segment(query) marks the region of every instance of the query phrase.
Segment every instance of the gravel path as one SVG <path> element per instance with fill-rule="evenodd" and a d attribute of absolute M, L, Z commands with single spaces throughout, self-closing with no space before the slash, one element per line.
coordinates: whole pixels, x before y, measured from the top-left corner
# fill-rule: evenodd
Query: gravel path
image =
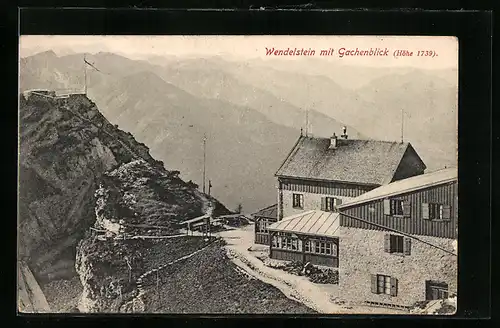
<path fill-rule="evenodd" d="M 327 291 L 312 283 L 305 277 L 298 276 L 265 266 L 263 262 L 255 257 L 248 249 L 253 245 L 253 225 L 242 229 L 220 232 L 221 237 L 226 240 L 227 245 L 225 246 L 228 254 L 235 264 L 256 278 L 277 288 L 286 296 L 291 299 L 299 301 L 308 307 L 320 313 L 341 313 L 343 308 L 329 301 L 330 296 Z"/>
<path fill-rule="evenodd" d="M 391 309 L 365 306 L 357 306 L 347 307 L 334 303 L 330 300 L 338 296 L 338 285 L 324 285 L 312 283 L 307 277 L 294 275 L 284 271 L 268 267 L 249 250 L 254 246 L 254 226 L 252 225 L 239 229 L 216 233 L 223 238 L 227 244 L 225 247 L 228 255 L 234 263 L 250 275 L 277 288 L 286 296 L 291 299 L 299 301 L 308 307 L 320 313 L 329 314 L 409 314 L 406 312 Z"/>

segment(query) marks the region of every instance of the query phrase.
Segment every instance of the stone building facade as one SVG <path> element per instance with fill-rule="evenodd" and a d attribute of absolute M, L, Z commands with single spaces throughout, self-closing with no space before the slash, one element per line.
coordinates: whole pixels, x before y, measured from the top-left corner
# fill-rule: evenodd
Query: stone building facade
<path fill-rule="evenodd" d="M 456 168 L 450 168 L 398 181 L 375 189 L 349 201 L 339 207 L 340 214 L 339 241 L 339 293 L 343 299 L 353 302 L 386 306 L 409 307 L 420 301 L 444 299 L 457 293 L 458 263 L 457 245 L 458 227 L 458 184 Z"/>
<path fill-rule="evenodd" d="M 384 251 L 385 236 L 392 233 L 355 228 L 340 227 L 339 237 L 340 243 L 339 291 L 340 298 L 356 303 L 367 303 L 377 305 L 413 306 L 417 301 L 423 301 L 429 298 L 428 294 L 432 284 L 443 286 L 442 290 L 447 290 L 448 296 L 457 292 L 457 256 L 450 254 L 454 252 L 453 239 L 428 236 L 418 236 L 419 239 L 439 247 L 437 248 L 416 240 L 412 238 L 411 249 L 408 254 L 391 253 Z M 382 291 L 378 286 L 380 281 L 374 281 L 376 275 L 393 278 L 391 289 Z M 377 283 L 377 287 L 372 285 Z"/>

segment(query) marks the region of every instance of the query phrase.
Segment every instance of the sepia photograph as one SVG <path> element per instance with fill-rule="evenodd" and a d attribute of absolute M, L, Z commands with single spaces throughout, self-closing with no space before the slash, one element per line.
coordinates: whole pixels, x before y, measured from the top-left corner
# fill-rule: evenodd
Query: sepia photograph
<path fill-rule="evenodd" d="M 19 313 L 228 314 L 327 314 L 454 315 L 457 309 L 458 265 L 458 39 L 444 36 L 255 35 L 237 36 L 199 35 L 21 35 L 19 41 L 17 306 Z"/>

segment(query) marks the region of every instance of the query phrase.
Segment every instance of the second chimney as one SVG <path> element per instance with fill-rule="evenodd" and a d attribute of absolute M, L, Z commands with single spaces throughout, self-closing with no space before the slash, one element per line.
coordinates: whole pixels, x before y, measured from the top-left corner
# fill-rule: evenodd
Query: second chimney
<path fill-rule="evenodd" d="M 347 130 L 347 129 L 344 125 L 343 128 L 343 134 L 340 136 L 344 139 L 347 139 L 348 137 L 347 132 L 346 134 Z"/>
<path fill-rule="evenodd" d="M 329 149 L 336 149 L 337 147 L 337 137 L 335 133 L 334 133 L 332 137 L 330 137 L 330 142 Z"/>

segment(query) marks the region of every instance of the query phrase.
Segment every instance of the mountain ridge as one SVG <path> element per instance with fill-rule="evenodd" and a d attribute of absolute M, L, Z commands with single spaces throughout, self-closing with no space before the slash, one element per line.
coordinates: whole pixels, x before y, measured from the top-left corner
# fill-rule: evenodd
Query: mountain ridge
<path fill-rule="evenodd" d="M 242 133 L 248 133 L 244 141 L 263 146 L 267 143 L 254 134 L 263 132 L 262 128 L 248 126 L 256 124 L 246 120 L 246 132 L 235 131 L 242 127 L 243 114 L 249 110 L 261 113 L 271 122 L 282 127 L 262 122 L 261 118 L 255 120 L 269 129 L 273 129 L 281 142 L 272 147 L 270 140 L 265 147 L 290 148 L 299 134 L 300 127 L 305 128 L 306 113 L 308 109 L 308 134 L 327 138 L 347 125 L 349 137 L 395 141 L 401 140 L 401 106 L 405 107 L 404 138 L 413 144 L 431 170 L 456 162 L 456 127 L 448 122 L 456 118 L 456 111 L 453 107 L 453 87 L 443 84 L 440 78 L 424 73 L 426 83 L 417 83 L 410 73 L 416 70 L 389 70 L 405 74 L 386 76 L 387 82 L 376 81 L 355 90 L 340 85 L 328 74 L 333 68 L 324 72 L 311 70 L 305 74 L 292 70 L 282 71 L 264 66 L 253 66 L 252 62 L 242 63 L 231 62 L 220 56 L 203 58 L 170 58 L 162 65 L 157 65 L 161 58 L 154 58 L 156 65 L 143 60 L 132 60 L 116 54 L 102 52 L 87 56 L 102 72 L 88 69 L 89 94 L 99 105 L 107 119 L 132 132 L 144 142 L 152 145 L 152 152 L 166 163 L 173 160 L 173 166 L 185 169 L 191 179 L 201 184 L 201 157 L 203 132 L 217 130 L 220 138 L 228 128 L 220 124 L 226 119 L 231 131 L 227 137 L 233 139 Z M 33 86 L 47 85 L 68 86 L 83 85 L 83 57 L 79 54 L 59 57 L 65 68 L 55 65 L 53 74 L 48 67 L 38 73 L 37 68 L 24 67 L 21 71 L 21 82 Z M 273 156 L 286 156 L 286 150 L 272 151 L 255 151 L 263 154 L 256 157 L 247 153 L 248 161 L 261 163 L 264 168 L 253 167 L 253 175 L 272 175 L 278 162 Z M 222 142 L 209 142 L 209 157 L 214 161 L 208 169 L 218 179 L 222 154 L 212 152 L 217 147 L 228 147 Z M 253 211 L 266 206 L 275 199 L 273 182 L 269 178 L 263 186 L 268 196 L 245 207 Z M 240 202 L 229 190 L 234 183 L 227 184 L 225 179 L 212 190 L 220 195 L 230 195 L 229 205 L 235 206 Z M 172 151 L 172 147 L 163 148 L 161 142 L 167 137 L 184 139 L 185 143 L 176 141 L 177 148 L 185 148 L 184 152 Z M 433 99 L 428 100 L 424 90 L 434 83 Z M 229 167 L 229 174 L 235 175 L 237 183 L 242 183 L 239 179 L 240 171 Z M 165 129 L 171 117 L 180 127 Z M 395 92 L 401 83 L 406 83 L 408 92 Z M 159 115 L 157 120 L 149 120 L 146 115 Z M 262 158 L 272 156 L 272 164 Z M 191 118 L 182 120 L 183 112 Z M 150 83 L 150 88 L 144 88 L 144 83 Z M 275 139 L 274 135 L 267 133 L 268 138 Z M 343 68 L 337 75 L 341 74 L 348 68 Z M 228 112 L 230 107 L 236 114 Z M 233 149 L 244 149 L 235 145 Z"/>
<path fill-rule="evenodd" d="M 205 133 L 208 137 L 207 152 L 207 174 L 213 185 L 213 193 L 219 196 L 225 202 L 235 206 L 241 202 L 246 206 L 246 211 L 256 209 L 269 202 L 273 202 L 275 195 L 273 188 L 274 180 L 273 175 L 281 159 L 275 154 L 284 154 L 298 136 L 298 132 L 289 128 L 279 126 L 271 122 L 262 114 L 249 108 L 237 106 L 215 99 L 200 99 L 162 80 L 158 89 L 142 88 L 144 84 L 141 79 L 135 80 L 135 76 L 128 76 L 125 87 L 115 88 L 116 84 L 103 88 L 89 90 L 90 94 L 98 92 L 94 97 L 107 117 L 115 117 L 114 122 L 132 133 L 151 147 L 152 154 L 161 159 L 169 166 L 183 171 L 186 179 L 196 181 L 201 185 L 202 154 L 202 140 Z M 240 197 L 232 192 L 231 188 L 256 188 L 260 185 L 271 187 L 264 190 L 251 202 L 240 201 Z M 242 168 L 236 170 L 230 168 L 235 165 Z M 267 163 L 263 167 L 259 167 L 265 159 Z M 148 73 L 138 77 L 150 76 Z"/>

